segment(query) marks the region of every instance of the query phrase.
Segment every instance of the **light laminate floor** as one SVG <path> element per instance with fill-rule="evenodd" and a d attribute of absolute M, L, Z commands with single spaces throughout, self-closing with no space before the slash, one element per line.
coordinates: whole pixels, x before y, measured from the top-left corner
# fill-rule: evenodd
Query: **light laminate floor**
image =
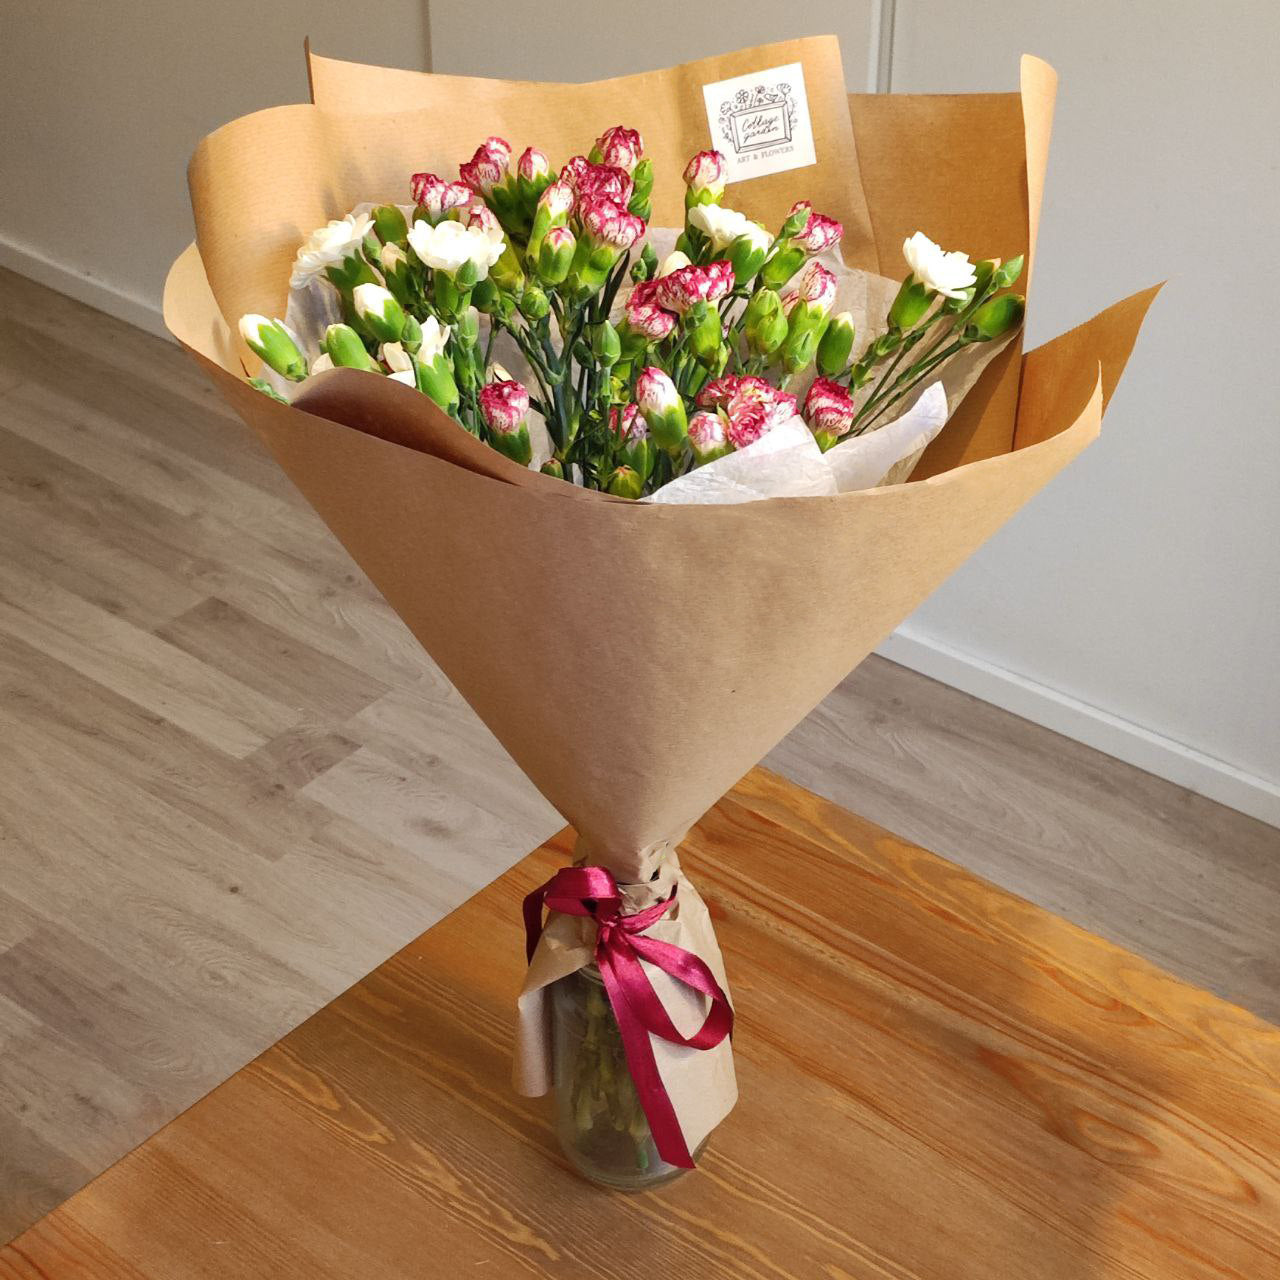
<path fill-rule="evenodd" d="M 239 423 L 177 348 L 0 270 L 0 1240 L 9 1238 L 561 825 Z M 881 659 L 870 659 L 766 761 L 794 780 L 1270 1018 L 1280 1020 L 1280 833 Z"/>

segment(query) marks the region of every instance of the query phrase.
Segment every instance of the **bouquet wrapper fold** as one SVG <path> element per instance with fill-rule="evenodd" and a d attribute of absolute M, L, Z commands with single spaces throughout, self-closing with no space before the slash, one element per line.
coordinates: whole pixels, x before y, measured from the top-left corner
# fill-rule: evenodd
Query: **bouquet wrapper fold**
<path fill-rule="evenodd" d="M 256 363 L 234 331 L 241 313 L 283 314 L 293 253 L 312 228 L 364 201 L 402 201 L 411 171 L 452 169 L 487 132 L 536 142 L 562 161 L 619 119 L 642 130 L 657 171 L 654 223 L 680 223 L 678 170 L 691 152 L 711 146 L 700 85 L 795 61 L 804 67 L 818 155 L 816 165 L 732 186 L 725 200 L 776 226 L 798 195 L 845 222 L 849 264 L 884 274 L 899 273 L 900 242 L 917 227 L 976 256 L 1033 256 L 1056 78 L 1044 62 L 1024 57 L 1020 95 L 846 97 L 834 38 L 791 41 L 627 79 L 571 86 L 473 80 L 310 59 L 314 103 L 270 109 L 233 122 L 202 141 L 189 171 L 198 240 L 173 265 L 165 292 L 165 320 L 509 753 L 582 838 L 579 853 L 629 886 L 680 872 L 672 852 L 687 829 L 960 564 L 1094 438 L 1155 289 L 1141 292 L 1025 356 L 1017 339 L 996 355 L 908 482 L 828 497 L 780 498 L 722 507 L 626 503 L 526 470 L 475 440 L 410 387 L 343 368 L 318 376 L 292 406 L 273 401 L 245 383 Z M 535 1093 L 549 1084 L 542 994 L 548 982 L 589 956 L 580 921 L 551 920 L 521 998 L 517 1084 Z M 674 1051 L 663 1076 L 692 1148 L 733 1104 L 729 1050 Z M 668 927 L 723 975 L 705 907 L 682 878 L 680 915 Z"/>

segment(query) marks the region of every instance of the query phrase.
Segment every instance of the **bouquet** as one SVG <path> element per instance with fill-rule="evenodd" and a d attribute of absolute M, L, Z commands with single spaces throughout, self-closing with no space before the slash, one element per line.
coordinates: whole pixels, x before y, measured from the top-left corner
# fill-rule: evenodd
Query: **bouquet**
<path fill-rule="evenodd" d="M 862 336 L 849 309 L 832 314 L 839 290 L 841 223 L 798 199 L 775 232 L 723 203 L 728 163 L 718 150 L 701 150 L 684 166 L 684 229 L 646 238 L 655 175 L 638 130 L 615 124 L 554 174 L 546 152 L 530 145 L 516 160 L 505 138 L 487 137 L 453 181 L 425 171 L 411 177 L 412 206 L 363 207 L 315 231 L 298 249 L 290 283 L 299 300 L 285 320 L 250 313 L 240 319 L 240 334 L 277 380 L 255 379 L 259 390 L 284 398 L 285 386 L 339 366 L 378 373 L 417 388 L 473 435 L 519 464 L 629 500 L 652 494 L 690 472 L 740 451 L 751 455 L 750 468 L 777 467 L 779 443 L 804 448 L 808 460 L 889 423 L 918 386 L 967 348 L 1005 338 L 1022 320 L 1024 298 L 1002 291 L 1018 279 L 1024 259 L 972 261 L 916 232 L 902 246 L 911 271 L 898 287 L 878 332 Z M 868 451 L 855 444 L 827 461 L 834 487 Z M 724 466 L 664 495 L 684 502 L 707 494 Z M 502 337 L 528 373 L 521 382 L 492 358 Z M 789 386 L 809 374 L 802 405 Z M 674 239 L 661 262 L 654 241 Z M 752 452 L 777 427 L 781 435 Z"/>
<path fill-rule="evenodd" d="M 530 968 L 517 1004 L 516 1087 L 529 1094 L 555 1090 L 560 1138 L 574 1165 L 602 1182 L 636 1186 L 685 1169 L 735 1102 L 729 987 L 707 908 L 678 860 L 682 835 L 924 597 L 1094 437 L 1154 291 L 1134 296 L 1024 357 L 1013 279 L 1031 280 L 1055 79 L 1045 63 L 1024 58 L 1021 95 L 845 97 L 838 44 L 822 37 L 784 43 L 600 84 L 545 85 L 421 75 L 311 58 L 312 103 L 255 113 L 204 139 L 189 170 L 198 241 L 175 262 L 166 288 L 165 319 L 504 746 L 578 834 L 575 860 L 525 901 Z M 561 169 L 528 150 L 513 164 L 503 142 L 531 122 Z M 919 225 L 972 252 L 951 258 L 914 234 Z M 454 181 L 439 177 L 468 152 L 473 130 L 491 134 Z M 630 128 L 609 127 L 624 101 Z M 684 191 L 656 177 L 685 172 Z"/>

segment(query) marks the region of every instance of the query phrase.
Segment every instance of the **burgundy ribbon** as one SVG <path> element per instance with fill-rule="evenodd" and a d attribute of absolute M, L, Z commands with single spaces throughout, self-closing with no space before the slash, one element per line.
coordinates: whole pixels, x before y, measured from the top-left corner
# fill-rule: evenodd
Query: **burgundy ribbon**
<path fill-rule="evenodd" d="M 601 866 L 565 867 L 523 901 L 528 956 L 531 960 L 543 929 L 543 909 L 595 919 L 597 926 L 595 960 L 621 1034 L 628 1066 L 660 1156 L 669 1164 L 691 1169 L 694 1165 L 670 1099 L 659 1075 L 650 1035 L 693 1049 L 709 1049 L 719 1044 L 732 1030 L 733 1014 L 729 1001 L 706 964 L 692 952 L 644 935 L 646 930 L 665 915 L 675 901 L 676 892 L 653 906 L 629 915 L 622 914 L 623 901 L 613 874 Z M 702 1028 L 687 1038 L 676 1029 L 641 966 L 642 958 L 712 1001 Z"/>

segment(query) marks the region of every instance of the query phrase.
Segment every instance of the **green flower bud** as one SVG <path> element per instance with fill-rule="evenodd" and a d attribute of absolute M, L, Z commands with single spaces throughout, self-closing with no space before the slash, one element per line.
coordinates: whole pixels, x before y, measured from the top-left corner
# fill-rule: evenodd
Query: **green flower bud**
<path fill-rule="evenodd" d="M 765 285 L 776 288 L 786 283 L 805 264 L 807 254 L 802 247 L 781 241 L 762 268 L 761 279 Z"/>
<path fill-rule="evenodd" d="M 846 311 L 838 314 L 832 318 L 819 343 L 817 355 L 817 365 L 819 373 L 826 377 L 833 378 L 844 372 L 849 362 L 855 336 L 855 329 L 851 314 Z"/>
<path fill-rule="evenodd" d="M 682 321 L 689 337 L 689 348 L 701 363 L 709 365 L 717 359 L 723 342 L 723 326 L 718 309 L 711 303 L 701 300 L 688 309 Z"/>
<path fill-rule="evenodd" d="M 963 338 L 968 341 L 989 341 L 1003 336 L 1017 327 L 1022 321 L 1025 309 L 1025 299 L 1020 295 L 1007 293 L 994 296 L 978 307 L 964 331 Z"/>
<path fill-rule="evenodd" d="M 1024 262 L 1024 255 L 1019 255 L 998 266 L 993 277 L 993 281 L 995 289 L 1004 289 L 1015 283 L 1022 273 Z"/>
<path fill-rule="evenodd" d="M 457 316 L 453 326 L 453 336 L 462 347 L 471 347 L 476 344 L 479 334 L 479 313 L 475 307 L 468 307 Z"/>
<path fill-rule="evenodd" d="M 787 373 L 794 375 L 805 369 L 813 361 L 819 342 L 819 331 L 811 326 L 807 325 L 790 330 L 781 350 L 781 355 L 783 366 Z"/>
<path fill-rule="evenodd" d="M 769 357 L 779 348 L 787 336 L 788 326 L 779 295 L 772 288 L 762 287 L 750 299 L 744 315 L 744 331 L 749 349 L 753 355 Z"/>
<path fill-rule="evenodd" d="M 632 173 L 633 187 L 633 202 L 646 202 L 652 193 L 654 182 L 654 170 L 652 160 L 648 157 L 642 157 L 636 165 Z M 639 212 L 634 208 L 629 211 L 634 213 Z"/>
<path fill-rule="evenodd" d="M 779 232 L 778 240 L 787 240 L 799 234 L 808 225 L 812 212 L 811 206 L 806 205 L 795 208 L 784 222 Z"/>
<path fill-rule="evenodd" d="M 606 319 L 593 328 L 591 335 L 591 351 L 594 358 L 601 366 L 610 367 L 617 363 L 621 355 L 621 344 L 617 329 Z"/>
<path fill-rule="evenodd" d="M 561 480 L 565 480 L 565 472 L 563 464 L 559 459 L 552 458 L 542 464 L 540 470 L 542 474 L 549 475 Z"/>
<path fill-rule="evenodd" d="M 292 336 L 281 321 L 252 313 L 244 316 L 239 323 L 240 335 L 253 352 L 273 370 L 291 381 L 300 381 L 307 376 L 307 363 Z"/>
<path fill-rule="evenodd" d="M 658 263 L 657 256 L 651 244 L 646 241 L 637 260 L 633 263 L 630 271 L 631 279 L 637 283 L 649 280 L 656 274 Z"/>
<path fill-rule="evenodd" d="M 568 227 L 551 227 L 543 238 L 537 256 L 537 271 L 539 276 L 547 285 L 554 286 L 564 282 L 574 262 L 579 243 L 573 233 Z"/>
<path fill-rule="evenodd" d="M 933 298 L 932 292 L 912 275 L 908 275 L 902 284 L 889 312 L 888 322 L 891 327 L 900 330 L 912 328 L 923 318 L 928 311 Z"/>
<path fill-rule="evenodd" d="M 361 338 L 350 326 L 343 324 L 333 324 L 326 329 L 321 345 L 335 366 L 377 371 L 378 367 L 367 351 Z"/>
<path fill-rule="evenodd" d="M 606 482 L 606 491 L 613 496 L 635 500 L 643 496 L 644 482 L 640 475 L 632 468 L 627 466 L 619 466 L 613 470 Z"/>
<path fill-rule="evenodd" d="M 396 205 L 383 205 L 373 210 L 372 215 L 378 239 L 383 244 L 393 243 L 404 245 L 407 241 L 407 233 L 408 229 L 405 217 Z"/>
<path fill-rule="evenodd" d="M 546 316 L 550 310 L 550 302 L 544 290 L 535 284 L 529 284 L 525 288 L 518 304 L 521 314 L 530 321 L 537 321 Z"/>
<path fill-rule="evenodd" d="M 411 315 L 406 317 L 406 321 L 401 337 L 401 343 L 410 354 L 418 352 L 423 340 L 423 332 L 421 324 L 416 317 Z"/>
<path fill-rule="evenodd" d="M 415 361 L 415 370 L 418 389 L 453 417 L 460 402 L 460 394 L 450 362 L 441 354 L 428 361 Z"/>

